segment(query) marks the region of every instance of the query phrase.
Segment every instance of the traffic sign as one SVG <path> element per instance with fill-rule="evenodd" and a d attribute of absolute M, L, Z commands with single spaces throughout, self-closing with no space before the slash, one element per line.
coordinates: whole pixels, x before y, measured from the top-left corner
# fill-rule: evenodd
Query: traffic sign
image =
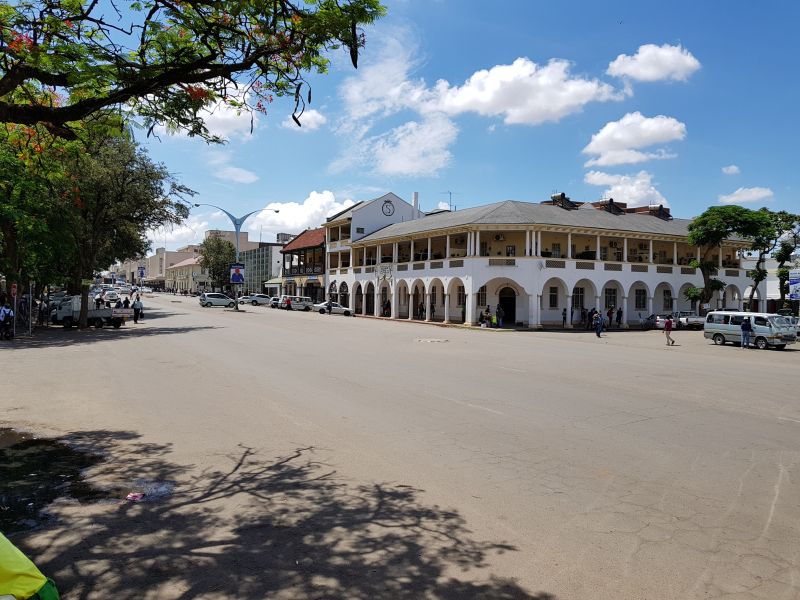
<path fill-rule="evenodd" d="M 244 279 L 245 265 L 241 263 L 232 263 L 230 266 L 230 283 L 244 283 Z"/>

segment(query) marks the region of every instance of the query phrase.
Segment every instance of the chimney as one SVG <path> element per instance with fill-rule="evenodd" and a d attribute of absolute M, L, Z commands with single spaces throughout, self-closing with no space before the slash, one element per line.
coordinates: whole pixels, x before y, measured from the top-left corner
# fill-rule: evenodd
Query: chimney
<path fill-rule="evenodd" d="M 414 193 L 413 191 L 413 196 L 412 205 L 414 210 L 412 215 L 412 219 L 416 219 L 417 217 L 417 212 L 419 209 L 419 193 L 415 191 Z"/>

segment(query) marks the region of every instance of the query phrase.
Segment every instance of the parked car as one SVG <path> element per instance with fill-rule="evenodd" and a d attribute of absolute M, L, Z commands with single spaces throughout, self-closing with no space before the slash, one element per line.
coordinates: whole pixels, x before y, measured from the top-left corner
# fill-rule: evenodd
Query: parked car
<path fill-rule="evenodd" d="M 707 315 L 704 327 L 704 337 L 712 340 L 717 345 L 723 345 L 727 342 L 737 343 L 741 344 L 741 325 L 744 318 L 749 318 L 752 326 L 751 340 L 754 346 L 759 349 L 774 347 L 780 350 L 784 349 L 787 344 L 793 344 L 797 342 L 797 331 L 788 318 L 777 314 L 724 311 L 713 311 Z"/>
<path fill-rule="evenodd" d="M 331 302 L 331 314 L 341 314 L 345 316 L 350 316 L 351 312 L 349 308 L 341 305 L 337 302 Z M 323 302 L 314 305 L 313 308 L 321 314 L 327 314 L 327 302 Z"/>
<path fill-rule="evenodd" d="M 291 296 L 285 295 L 281 297 L 280 308 L 286 309 L 308 311 L 312 310 L 314 303 L 310 297 Z"/>
<path fill-rule="evenodd" d="M 263 294 L 250 294 L 250 295 L 239 297 L 239 303 L 242 304 L 248 303 L 254 306 L 261 305 L 270 304 L 272 298 L 270 296 Z"/>
<path fill-rule="evenodd" d="M 214 292 L 201 294 L 199 298 L 200 305 L 204 307 L 221 306 L 225 306 L 230 308 L 234 308 L 236 303 L 233 299 L 226 295 L 221 293 L 215 293 Z"/>
<path fill-rule="evenodd" d="M 656 314 L 652 314 L 642 320 L 642 329 L 664 329 L 667 318 L 671 313 L 660 313 Z"/>
<path fill-rule="evenodd" d="M 276 296 L 275 296 L 270 299 L 270 307 L 273 308 L 278 308 L 280 305 L 280 297 Z"/>
<path fill-rule="evenodd" d="M 102 297 L 104 302 L 115 302 L 119 300 L 120 296 L 118 292 L 113 290 L 106 290 Z"/>
<path fill-rule="evenodd" d="M 680 328 L 703 329 L 705 321 L 705 316 L 701 316 L 691 311 L 677 311 L 674 315 L 677 324 Z"/>

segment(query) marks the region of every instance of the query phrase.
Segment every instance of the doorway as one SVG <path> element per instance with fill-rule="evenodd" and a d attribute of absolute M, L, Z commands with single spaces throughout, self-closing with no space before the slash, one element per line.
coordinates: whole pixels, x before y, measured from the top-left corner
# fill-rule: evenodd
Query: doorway
<path fill-rule="evenodd" d="M 502 308 L 504 313 L 504 323 L 513 326 L 516 322 L 516 293 L 511 287 L 505 287 L 500 290 L 498 295 L 499 299 L 499 304 Z"/>

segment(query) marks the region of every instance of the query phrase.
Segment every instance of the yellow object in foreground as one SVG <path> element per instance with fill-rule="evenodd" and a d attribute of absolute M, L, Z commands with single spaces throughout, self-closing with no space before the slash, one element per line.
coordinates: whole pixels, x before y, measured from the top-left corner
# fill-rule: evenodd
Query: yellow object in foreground
<path fill-rule="evenodd" d="M 12 595 L 18 600 L 26 600 L 36 595 L 48 582 L 47 578 L 40 572 L 36 566 L 0 532 L 0 595 Z"/>

